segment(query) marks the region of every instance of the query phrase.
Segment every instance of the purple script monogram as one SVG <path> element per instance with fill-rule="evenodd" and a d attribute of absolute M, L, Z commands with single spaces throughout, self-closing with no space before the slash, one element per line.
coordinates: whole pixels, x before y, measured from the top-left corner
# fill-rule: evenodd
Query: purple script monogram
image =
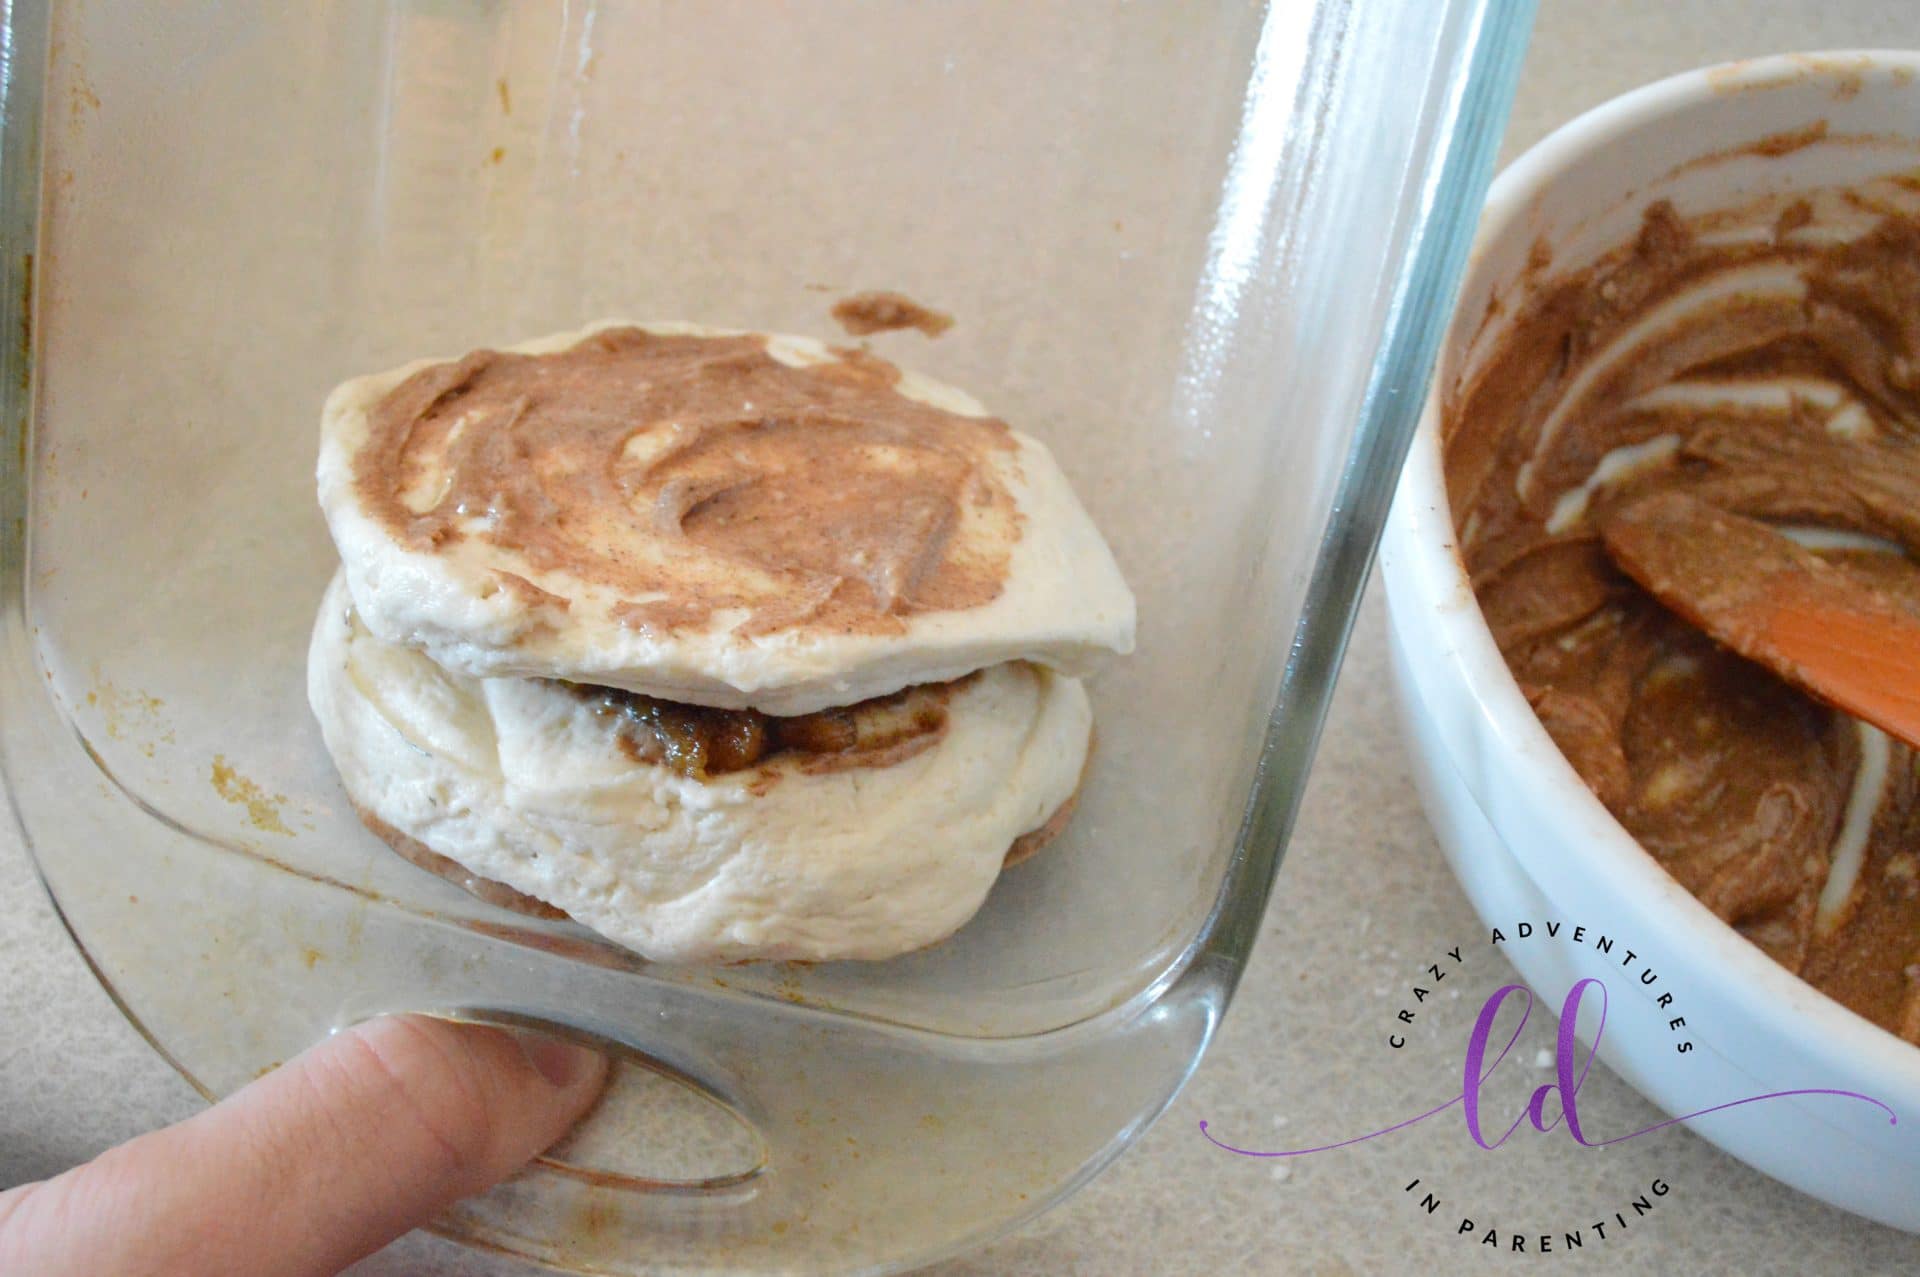
<path fill-rule="evenodd" d="M 1659 1122 L 1628 1134 L 1593 1140 L 1582 1128 L 1577 1105 L 1577 1093 L 1590 1071 L 1606 1021 L 1607 991 L 1599 979 L 1583 978 L 1572 985 L 1563 1003 L 1558 1032 L 1554 1081 L 1536 1087 L 1525 1110 L 1502 1132 L 1489 1140 L 1482 1123 L 1481 1088 L 1515 1046 L 1534 1003 L 1531 990 L 1513 983 L 1496 990 L 1484 1004 L 1468 1040 L 1461 1092 L 1433 1109 L 1378 1131 L 1319 1147 L 1279 1151 L 1255 1151 L 1227 1144 L 1210 1135 L 1206 1120 L 1199 1123 L 1200 1132 L 1211 1142 L 1227 1151 L 1251 1157 L 1292 1157 L 1334 1150 L 1402 1130 L 1460 1104 L 1467 1131 L 1477 1146 L 1490 1151 L 1503 1145 L 1526 1119 L 1542 1134 L 1552 1131 L 1564 1119 L 1568 1133 L 1582 1147 L 1599 1147 L 1619 1143 L 1708 1114 L 1768 1100 L 1805 1095 L 1835 1096 L 1864 1102 L 1885 1111 L 1892 1126 L 1899 1120 L 1890 1107 L 1870 1096 L 1849 1091 L 1817 1088 L 1780 1091 L 1738 1099 Z M 1600 1016 L 1591 1047 L 1575 1067 L 1579 1047 L 1574 1034 L 1582 999 L 1590 988 L 1598 991 Z M 1488 1049 L 1499 1010 L 1509 996 L 1518 994 L 1524 1000 L 1521 1016 L 1507 1043 L 1489 1060 Z M 1548 1098 L 1558 1093 L 1560 1114 L 1547 1117 Z"/>

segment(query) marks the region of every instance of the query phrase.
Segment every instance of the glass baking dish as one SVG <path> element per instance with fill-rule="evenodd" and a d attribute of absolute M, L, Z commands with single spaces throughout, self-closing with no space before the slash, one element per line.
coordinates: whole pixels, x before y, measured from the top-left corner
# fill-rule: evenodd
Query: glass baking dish
<path fill-rule="evenodd" d="M 75 939 L 135 1025 L 204 1093 L 225 1094 L 337 1025 L 392 1008 L 557 1023 L 631 1051 L 608 1103 L 546 1162 L 444 1219 L 445 1233 L 577 1271 L 893 1268 L 927 1261 L 1012 1227 L 1072 1189 L 1141 1132 L 1193 1068 L 1224 1008 L 1266 904 L 1347 628 L 1462 263 L 1532 11 L 1528 0 L 1193 5 L 496 3 L 420 0 L 321 6 L 88 5 L 10 5 L 5 49 L 1 516 L 0 761 L 26 840 Z M 360 828 L 339 791 L 304 702 L 305 639 L 334 558 L 312 496 L 319 401 L 352 374 L 624 315 L 836 336 L 826 310 L 844 292 L 895 288 L 957 317 L 946 336 L 879 335 L 878 353 L 969 389 L 1060 457 L 1140 596 L 1140 647 L 1094 683 L 1100 746 L 1078 817 L 1061 843 L 1005 875 L 979 917 L 941 946 L 884 964 L 651 966 L 573 926 L 499 912 L 401 861 Z"/>

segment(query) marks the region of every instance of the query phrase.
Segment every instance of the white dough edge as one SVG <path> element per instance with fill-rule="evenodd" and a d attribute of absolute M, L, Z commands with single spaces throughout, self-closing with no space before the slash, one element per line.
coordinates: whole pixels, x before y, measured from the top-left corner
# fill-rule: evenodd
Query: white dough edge
<path fill-rule="evenodd" d="M 560 688 L 529 679 L 474 679 L 443 670 L 418 652 L 385 643 L 357 624 L 343 575 L 335 575 L 317 617 L 309 654 L 308 697 L 347 794 L 362 810 L 472 871 L 559 907 L 581 924 L 655 961 L 694 964 L 752 960 L 882 959 L 924 947 L 950 935 L 979 910 L 1015 838 L 1044 824 L 1077 791 L 1091 738 L 1091 705 L 1079 681 L 1027 663 L 992 666 L 951 697 L 947 730 L 935 745 L 894 764 L 808 775 L 786 763 L 778 781 L 756 795 L 749 771 L 701 781 L 627 758 L 586 701 Z"/>
<path fill-rule="evenodd" d="M 1025 521 L 999 596 L 979 607 L 910 616 L 900 635 L 790 631 L 743 639 L 720 628 L 650 635 L 622 625 L 610 613 L 622 597 L 605 587 L 552 573 L 522 573 L 572 602 L 565 624 L 553 625 L 494 578 L 499 557 L 472 538 L 434 553 L 409 550 L 358 504 L 352 460 L 368 436 L 371 408 L 407 377 L 444 360 L 428 359 L 346 382 L 332 391 L 323 409 L 317 479 L 320 504 L 347 574 L 349 589 L 367 627 L 382 639 L 420 649 L 448 669 L 476 676 L 531 675 L 624 688 L 680 702 L 792 715 L 848 704 L 1005 662 L 1030 661 L 1076 676 L 1092 672 L 1107 654 L 1133 650 L 1136 604 L 1104 539 L 1045 445 L 1015 430 L 1016 450 L 998 465 Z M 500 348 L 528 355 L 563 351 L 607 328 L 635 327 L 657 334 L 726 337 L 742 332 L 693 324 L 608 319 L 574 331 Z M 987 410 L 964 392 L 903 369 L 898 392 L 960 415 L 987 416 Z M 810 337 L 768 336 L 768 353 L 796 367 L 836 359 L 826 345 Z"/>

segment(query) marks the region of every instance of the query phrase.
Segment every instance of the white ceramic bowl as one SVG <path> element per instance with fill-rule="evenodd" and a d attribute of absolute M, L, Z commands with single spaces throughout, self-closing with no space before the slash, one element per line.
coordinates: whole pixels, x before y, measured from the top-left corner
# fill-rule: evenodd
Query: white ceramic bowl
<path fill-rule="evenodd" d="M 1863 1102 L 1830 1096 L 1800 1096 L 1739 1107 L 1688 1123 L 1700 1134 L 1756 1168 L 1826 1201 L 1896 1227 L 1920 1232 L 1920 1052 L 1787 973 L 1700 904 L 1650 857 L 1589 791 L 1538 722 L 1495 647 L 1458 556 L 1442 478 L 1436 394 L 1427 406 L 1382 543 L 1393 667 L 1416 778 L 1446 857 L 1488 927 L 1554 919 L 1611 932 L 1653 964 L 1676 1001 L 1667 1011 L 1622 992 L 1618 957 L 1560 939 L 1502 946 L 1527 982 L 1554 1006 L 1575 978 L 1605 976 L 1615 991 L 1600 1049 L 1604 1061 L 1668 1114 L 1685 1114 L 1760 1093 L 1813 1088 L 1853 1091 L 1882 1100 L 1899 1120 Z M 1554 271 L 1573 268 L 1630 239 L 1648 203 L 1670 197 L 1683 215 L 1741 202 L 1761 192 L 1851 182 L 1920 165 L 1920 53 L 1865 52 L 1769 58 L 1695 71 L 1631 92 L 1571 122 L 1520 158 L 1495 181 L 1434 386 L 1453 385 L 1478 342 L 1498 335 L 1501 316 L 1478 330 L 1494 288 L 1507 297 L 1538 237 L 1552 246 Z M 1826 121 L 1826 138 L 1777 157 L 1721 153 Z M 1682 1013 L 1695 1050 L 1680 1056 L 1666 1020 Z"/>

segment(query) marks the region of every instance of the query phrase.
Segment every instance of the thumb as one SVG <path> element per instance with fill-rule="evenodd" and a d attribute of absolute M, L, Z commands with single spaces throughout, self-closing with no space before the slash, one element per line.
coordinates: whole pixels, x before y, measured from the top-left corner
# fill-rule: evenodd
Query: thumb
<path fill-rule="evenodd" d="M 541 1035 L 411 1016 L 375 1019 L 342 1031 L 192 1119 L 130 1141 L 55 1179 L 0 1193 L 0 1272 L 103 1274 L 250 1273 L 271 1277 L 333 1273 L 451 1205 L 499 1181 L 560 1137 L 599 1096 L 608 1063 L 598 1052 Z"/>

